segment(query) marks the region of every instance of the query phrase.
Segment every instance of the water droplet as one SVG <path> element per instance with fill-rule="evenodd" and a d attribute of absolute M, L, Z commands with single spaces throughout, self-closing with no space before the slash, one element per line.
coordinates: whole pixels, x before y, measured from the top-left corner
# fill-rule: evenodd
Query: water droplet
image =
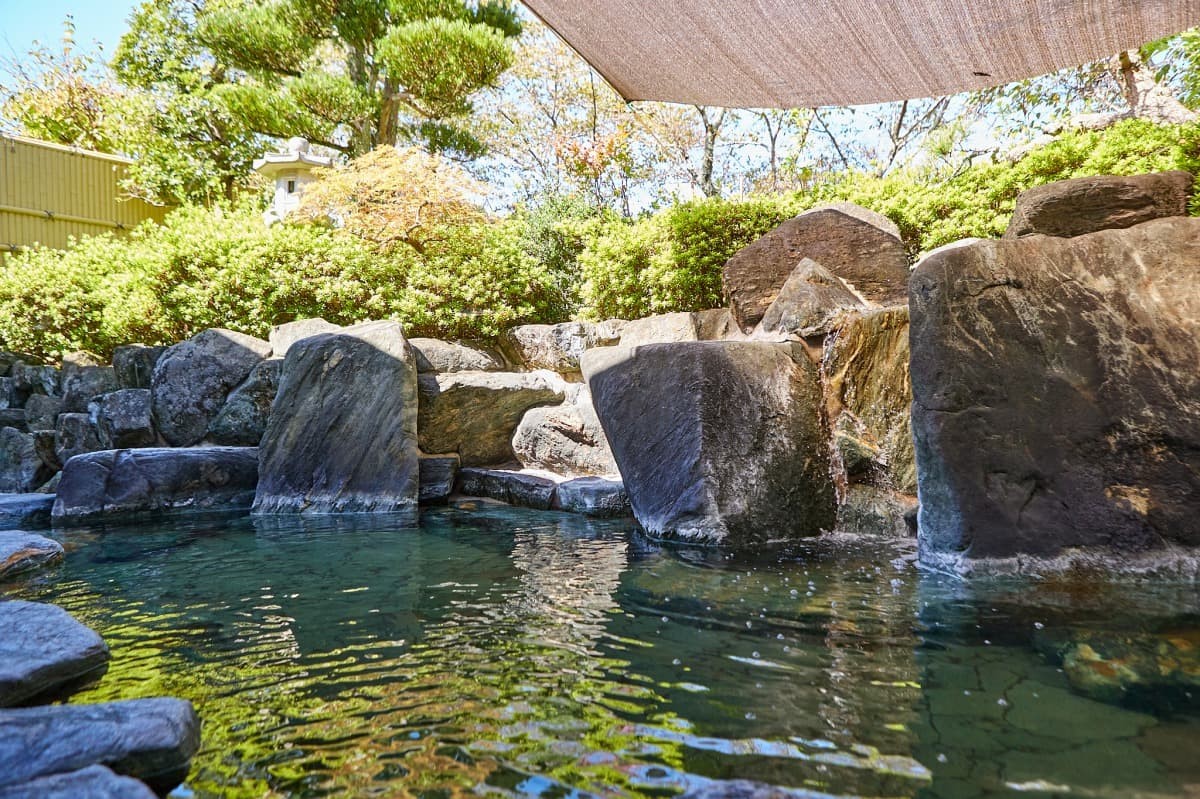
<path fill-rule="evenodd" d="M 1035 622 L 1034 625 L 1035 629 L 1039 630 L 1044 629 L 1044 624 L 1040 622 Z"/>
<path fill-rule="evenodd" d="M 669 623 L 669 617 L 665 616 L 661 617 L 661 619 L 662 623 Z"/>
<path fill-rule="evenodd" d="M 747 712 L 744 717 L 748 720 L 756 720 L 756 714 L 752 712 Z"/>
<path fill-rule="evenodd" d="M 756 659 L 760 658 L 760 654 L 758 651 L 754 651 L 753 653 L 752 651 L 752 657 Z"/>
<path fill-rule="evenodd" d="M 1006 707 L 1008 706 L 1008 701 L 1004 698 L 1002 697 L 997 700 L 997 703 L 999 706 Z"/>
<path fill-rule="evenodd" d="M 948 762 L 948 757 L 943 753 L 939 753 L 936 758 L 939 763 L 944 763 Z"/>
<path fill-rule="evenodd" d="M 672 660 L 672 664 L 677 666 L 681 664 L 681 660 L 678 658 L 676 658 Z"/>

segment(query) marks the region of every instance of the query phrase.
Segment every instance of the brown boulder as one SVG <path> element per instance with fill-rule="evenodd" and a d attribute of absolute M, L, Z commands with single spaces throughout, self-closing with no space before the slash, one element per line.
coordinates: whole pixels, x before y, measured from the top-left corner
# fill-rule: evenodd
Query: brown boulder
<path fill-rule="evenodd" d="M 1041 234 L 1059 237 L 1072 237 L 1106 229 L 1127 228 L 1157 218 L 1188 215 L 1188 202 L 1192 196 L 1194 176 L 1185 170 L 1133 176 L 1093 176 L 1061 181 L 1028 189 L 1019 195 L 1013 217 L 1003 237 L 1012 238 Z"/>

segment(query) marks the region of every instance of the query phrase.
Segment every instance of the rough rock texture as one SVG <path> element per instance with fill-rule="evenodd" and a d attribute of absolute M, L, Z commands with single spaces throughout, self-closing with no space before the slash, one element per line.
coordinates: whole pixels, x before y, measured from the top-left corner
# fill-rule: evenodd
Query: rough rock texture
<path fill-rule="evenodd" d="M 102 448 L 95 425 L 88 413 L 71 413 L 59 415 L 56 430 L 56 453 L 59 463 L 64 464 L 76 455 L 97 451 Z"/>
<path fill-rule="evenodd" d="M 759 322 L 798 263 L 804 258 L 812 259 L 850 285 L 856 293 L 869 302 L 882 305 L 905 302 L 908 275 L 908 262 L 897 226 L 882 215 L 848 203 L 839 203 L 807 211 L 788 221 L 737 253 L 726 263 L 723 273 L 724 291 L 730 299 L 733 315 L 744 331 L 748 331 Z"/>
<path fill-rule="evenodd" d="M 96 671 L 109 660 L 109 649 L 100 636 L 57 606 L 19 600 L 0 601 L 0 707 L 11 706 L 67 686 Z M 0 718 L 0 784 L 4 783 L 9 764 L 3 754 L 6 743 L 13 735 Z"/>
<path fill-rule="evenodd" d="M 53 495 L 25 493 L 21 494 L 0 494 L 0 528 L 40 528 L 49 526 L 51 509 L 54 499 Z"/>
<path fill-rule="evenodd" d="M 26 411 L 22 408 L 10 408 L 8 409 L 0 409 L 0 427 L 12 428 L 21 432 L 28 432 L 29 430 Z"/>
<path fill-rule="evenodd" d="M 290 347 L 283 364 L 278 393 L 261 447 L 261 476 L 254 504 L 255 513 L 406 512 L 416 508 L 420 486 L 417 444 L 417 376 L 415 358 L 399 325 L 393 322 L 371 322 L 303 339 Z"/>
<path fill-rule="evenodd" d="M 906 306 L 872 310 L 847 316 L 836 333 L 827 340 L 822 367 L 825 389 L 827 418 L 833 420 L 834 431 L 846 431 L 874 450 L 866 477 L 879 484 L 907 494 L 916 494 L 916 472 L 910 422 L 912 396 L 909 366 L 909 312 Z"/>
<path fill-rule="evenodd" d="M 210 329 L 169 348 L 161 355 L 153 372 L 151 383 L 153 415 L 157 429 L 169 445 L 176 446 L 190 446 L 199 442 L 234 388 L 244 382 L 252 368 L 271 353 L 271 345 L 257 338 L 222 329 Z"/>
<path fill-rule="evenodd" d="M 250 508 L 258 479 L 258 452 L 256 448 L 208 447 L 193 449 L 152 448 L 126 450 L 107 450 L 76 456 L 65 464 L 52 512 L 55 523 L 79 523 L 103 517 L 155 514 L 163 512 L 233 510 Z"/>
<path fill-rule="evenodd" d="M 171 698 L 150 698 L 90 705 L 63 705 L 0 710 L 0 728 L 6 733 L 0 736 L 0 789 L 47 776 L 75 771 L 101 763 L 118 773 L 136 778 L 164 793 L 179 784 L 186 776 L 190 760 L 200 746 L 200 722 L 190 702 Z"/>
<path fill-rule="evenodd" d="M 14 380 L 10 377 L 0 377 L 0 409 L 5 409 L 16 407 L 21 404 L 23 398 L 19 394 L 16 389 Z"/>
<path fill-rule="evenodd" d="M 282 365 L 282 358 L 271 358 L 261 362 L 252 369 L 246 380 L 232 392 L 209 427 L 207 437 L 212 443 L 234 446 L 258 446 L 266 429 L 278 388 Z"/>
<path fill-rule="evenodd" d="M 61 376 L 59 370 L 54 366 L 30 364 L 25 362 L 17 362 L 12 368 L 11 372 L 16 390 L 28 394 L 60 395 Z"/>
<path fill-rule="evenodd" d="M 0 581 L 24 572 L 36 570 L 61 561 L 64 555 L 63 546 L 57 542 L 39 535 L 19 530 L 0 530 Z"/>
<path fill-rule="evenodd" d="M 741 330 L 728 307 L 695 312 L 692 314 L 696 327 L 697 336 L 699 340 L 745 340 L 746 336 Z"/>
<path fill-rule="evenodd" d="M 1021 193 L 1018 197 L 1013 217 L 1005 234 L 1005 239 L 1040 234 L 1060 237 L 1071 237 L 1107 229 L 1126 228 L 1158 218 L 1188 215 L 1188 203 L 1192 195 L 1194 176 L 1185 170 L 1125 177 L 1113 176 L 1082 177 L 1034 187 Z"/>
<path fill-rule="evenodd" d="M 142 782 L 129 777 L 120 776 L 104 766 L 94 765 L 75 771 L 51 775 L 23 783 L 0 787 L 0 799 L 155 799 L 156 794 Z"/>
<path fill-rule="evenodd" d="M 547 369 L 566 374 L 579 372 L 579 357 L 587 349 L 615 344 L 619 338 L 613 327 L 605 323 L 568 322 L 554 325 L 538 324 L 514 327 L 507 332 L 501 342 L 504 352 L 512 362 L 528 369 Z"/>
<path fill-rule="evenodd" d="M 617 467 L 606 437 L 593 408 L 590 393 L 584 386 L 572 399 L 557 406 L 533 408 L 526 412 L 514 433 L 512 444 L 517 460 L 526 468 L 541 469 L 566 476 L 612 475 L 617 473 Z"/>
<path fill-rule="evenodd" d="M 456 452 L 465 466 L 500 465 L 514 460 L 512 441 L 515 430 L 526 411 L 536 406 L 562 402 L 565 396 L 559 378 L 547 373 L 460 372 L 451 374 L 421 375 L 418 382 L 420 399 L 418 421 L 418 435 L 422 451 L 447 453 Z"/>
<path fill-rule="evenodd" d="M 921 556 L 928 562 L 940 556 L 996 557 L 1055 553 L 1070 547 L 1105 547 L 1129 553 L 1170 543 L 1200 546 L 1200 368 L 1200 220 L 1175 218 L 1068 239 L 1041 237 L 979 243 L 927 260 L 912 277 L 912 330 L 913 426 L 919 475 Z"/>
<path fill-rule="evenodd" d="M 30 431 L 43 430 L 55 430 L 58 417 L 63 411 L 63 403 L 61 398 L 44 395 L 31 395 L 25 403 L 26 419 L 27 425 Z"/>
<path fill-rule="evenodd" d="M 514 470 L 470 468 L 462 468 L 458 474 L 456 492 L 464 496 L 489 498 L 517 506 L 548 511 L 552 507 L 558 482 L 549 475 L 535 474 Z"/>
<path fill-rule="evenodd" d="M 153 371 L 158 359 L 167 348 L 162 346 L 148 346 L 139 344 L 115 347 L 113 354 L 113 365 L 118 387 L 122 389 L 150 388 Z"/>
<path fill-rule="evenodd" d="M 480 345 L 471 345 L 428 338 L 413 338 L 408 341 L 415 354 L 418 373 L 435 373 L 473 371 L 503 371 L 505 367 L 503 360 L 499 355 Z"/>
<path fill-rule="evenodd" d="M 131 448 L 154 446 L 156 439 L 151 410 L 151 392 L 147 389 L 122 389 L 98 396 L 89 404 L 88 411 L 96 430 L 101 447 L 108 449 Z"/>
<path fill-rule="evenodd" d="M 11 376 L 13 366 L 20 362 L 30 363 L 36 360 L 35 356 L 24 353 L 4 350 L 0 350 L 0 375 L 7 376 Z"/>
<path fill-rule="evenodd" d="M 62 463 L 57 454 L 58 440 L 57 433 L 52 430 L 38 430 L 31 432 L 34 442 L 35 451 L 50 471 L 56 472 L 62 468 Z"/>
<path fill-rule="evenodd" d="M 427 455 L 422 453 L 419 457 L 419 502 L 424 503 L 434 503 L 444 501 L 453 493 L 459 467 L 459 459 L 457 455 Z"/>
<path fill-rule="evenodd" d="M 283 358 L 292 344 L 302 339 L 321 334 L 341 331 L 341 326 L 328 322 L 320 317 L 286 323 L 273 327 L 269 334 L 269 342 L 272 349 L 271 356 L 277 358 Z"/>
<path fill-rule="evenodd" d="M 34 436 L 10 427 L 0 428 L 0 492 L 18 493 L 33 491 L 52 476 L 52 470 L 47 467 L 36 448 Z"/>
<path fill-rule="evenodd" d="M 554 509 L 596 517 L 607 517 L 626 516 L 632 513 L 628 496 L 621 481 L 594 476 L 577 478 L 560 482 L 557 486 L 552 505 Z"/>
<path fill-rule="evenodd" d="M 589 352 L 583 363 L 597 414 L 609 439 L 637 520 L 651 534 L 705 543 L 739 546 L 813 535 L 832 527 L 834 519 L 834 490 L 830 474 L 827 434 L 821 420 L 821 395 L 816 370 L 804 356 L 794 360 L 790 345 L 747 342 L 696 342 L 642 346 L 629 351 L 623 347 Z"/>
<path fill-rule="evenodd" d="M 761 332 L 791 338 L 804 338 L 828 334 L 839 316 L 846 310 L 863 307 L 863 303 L 846 285 L 843 281 L 813 260 L 806 258 L 801 260 L 781 287 L 777 296 L 765 312 L 760 325 Z"/>
<path fill-rule="evenodd" d="M 910 537 L 905 514 L 915 507 L 915 498 L 904 496 L 887 489 L 865 484 L 854 484 L 849 487 L 839 501 L 837 512 L 837 531 L 866 535 L 876 535 L 895 538 Z"/>
<path fill-rule="evenodd" d="M 81 365 L 65 362 L 62 374 L 63 413 L 76 413 L 88 411 L 89 401 L 98 396 L 118 389 L 114 368 L 106 366 Z"/>
<path fill-rule="evenodd" d="M 640 346 L 645 344 L 690 341 L 700 340 L 699 322 L 695 314 L 683 312 L 677 312 L 647 317 L 627 322 L 621 327 L 619 344 L 624 347 Z"/>

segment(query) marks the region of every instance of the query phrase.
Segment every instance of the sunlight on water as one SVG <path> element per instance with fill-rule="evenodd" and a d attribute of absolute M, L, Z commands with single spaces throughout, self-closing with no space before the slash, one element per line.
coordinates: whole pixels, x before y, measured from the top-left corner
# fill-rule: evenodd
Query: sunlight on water
<path fill-rule="evenodd" d="M 181 797 L 419 796 L 668 796 L 741 778 L 780 786 L 796 796 L 933 797 L 1034 796 L 1133 797 L 1200 796 L 1200 606 L 1194 586 L 1140 586 L 1089 580 L 964 585 L 914 570 L 910 543 L 840 538 L 750 560 L 692 549 L 659 547 L 631 534 L 628 522 L 596 522 L 559 514 L 488 508 L 426 512 L 420 530 L 385 529 L 368 519 L 222 520 L 64 532 L 68 563 L 53 573 L 4 587 L 8 595 L 60 603 L 103 634 L 114 652 L 107 676 L 71 701 L 81 702 L 169 694 L 194 700 L 204 722 L 204 743 Z"/>

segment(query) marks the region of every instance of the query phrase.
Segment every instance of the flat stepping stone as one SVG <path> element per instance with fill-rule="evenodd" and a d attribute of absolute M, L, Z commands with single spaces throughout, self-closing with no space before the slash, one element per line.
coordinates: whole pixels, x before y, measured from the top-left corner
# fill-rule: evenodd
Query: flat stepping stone
<path fill-rule="evenodd" d="M 0 602 L 0 707 L 10 706 L 70 684 L 103 666 L 110 658 L 108 647 L 97 633 L 79 622 L 63 609 L 53 605 L 16 600 Z M 0 747 L 7 734 L 0 722 Z M 0 776 L 5 773 L 4 759 L 0 757 Z"/>
<path fill-rule="evenodd" d="M 132 778 L 118 775 L 102 765 L 94 765 L 77 771 L 49 776 L 18 785 L 0 788 L 0 799 L 156 799 L 156 794 L 145 784 Z"/>
<path fill-rule="evenodd" d="M 136 778 L 164 794 L 186 778 L 191 759 L 200 746 L 200 722 L 190 702 L 173 698 L 149 698 L 90 705 L 58 705 L 0 710 L 0 793 L 41 778 L 73 772 L 97 764 L 105 765 L 116 773 Z"/>
<path fill-rule="evenodd" d="M 540 470 L 464 468 L 459 471 L 456 484 L 457 493 L 464 496 L 492 499 L 516 506 L 542 510 L 551 509 L 597 517 L 609 517 L 627 515 L 632 512 L 622 481 L 600 477 L 584 477 L 572 479 Z"/>
<path fill-rule="evenodd" d="M 43 536 L 18 530 L 0 530 L 0 581 L 28 571 L 38 569 L 61 561 L 64 556 L 64 549 L 59 543 Z"/>
<path fill-rule="evenodd" d="M 55 498 L 53 494 L 30 493 L 14 493 L 0 494 L 0 528 L 26 528 L 33 527 L 44 528 L 50 526 L 52 508 Z"/>

